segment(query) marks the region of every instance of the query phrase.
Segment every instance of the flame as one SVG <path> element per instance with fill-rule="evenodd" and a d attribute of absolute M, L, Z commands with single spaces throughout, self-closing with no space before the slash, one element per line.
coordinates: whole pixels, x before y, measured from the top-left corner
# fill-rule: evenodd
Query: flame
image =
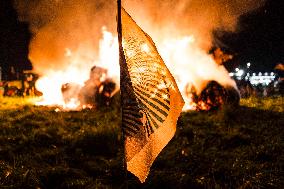
<path fill-rule="evenodd" d="M 221 65 L 216 64 L 212 57 L 197 45 L 195 36 L 183 36 L 176 38 L 167 38 L 157 43 L 158 49 L 166 64 L 169 68 L 174 76 L 177 82 L 179 88 L 185 101 L 185 105 L 183 110 L 196 109 L 197 105 L 193 100 L 193 94 L 188 90 L 195 86 L 196 94 L 200 94 L 206 85 L 209 80 L 215 80 L 223 86 L 231 86 L 236 88 L 235 81 L 230 78 L 229 74 L 225 68 Z M 202 103 L 200 106 L 203 107 Z"/>
<path fill-rule="evenodd" d="M 193 86 L 199 95 L 209 80 L 214 80 L 225 86 L 231 86 L 236 87 L 235 82 L 230 77 L 225 68 L 221 65 L 216 64 L 212 57 L 199 47 L 196 42 L 197 39 L 194 36 L 190 35 L 188 36 L 181 36 L 176 38 L 168 37 L 156 41 L 157 48 L 165 62 L 175 78 L 179 88 L 186 102 L 183 110 L 196 109 L 197 104 L 194 103 L 192 94 L 187 90 Z M 60 70 L 47 70 L 45 74 L 37 81 L 36 85 L 37 89 L 43 93 L 42 101 L 37 103 L 41 105 L 59 105 L 66 109 L 75 109 L 80 106 L 80 102 L 76 97 L 71 99 L 66 105 L 64 102 L 61 91 L 61 86 L 66 83 L 74 83 L 82 87 L 84 83 L 89 77 L 89 73 L 92 66 L 96 65 L 104 68 L 108 70 L 108 76 L 114 79 L 119 87 L 119 61 L 117 37 L 108 31 L 106 27 L 102 27 L 103 38 L 99 42 L 99 51 L 97 59 L 86 61 L 83 55 L 95 52 L 78 50 L 76 51 L 66 47 L 65 50 L 65 55 L 68 65 Z M 147 45 L 140 47 L 146 52 L 149 50 Z M 91 107 L 88 105 L 82 105 L 83 107 Z M 91 57 L 93 55 L 86 55 Z"/>
<path fill-rule="evenodd" d="M 118 46 L 116 37 L 109 32 L 108 32 L 104 26 L 102 29 L 103 38 L 99 42 L 99 58 L 96 60 L 90 60 L 86 61 L 86 53 L 92 54 L 88 57 L 92 57 L 93 52 L 83 51 L 79 48 L 76 52 L 66 46 L 65 51 L 64 55 L 68 64 L 64 67 L 59 70 L 50 68 L 46 70 L 42 77 L 40 77 L 36 83 L 36 88 L 43 93 L 43 95 L 40 101 L 35 104 L 39 105 L 57 105 L 61 106 L 65 109 L 75 109 L 80 106 L 80 102 L 77 98 L 73 98 L 67 103 L 65 103 L 62 95 L 61 88 L 63 84 L 70 83 L 78 84 L 81 88 L 89 77 L 91 67 L 95 65 L 102 67 L 108 70 L 109 76 L 113 78 L 118 82 L 119 75 L 118 50 Z M 82 107 L 90 107 L 89 105 L 85 105 Z"/>

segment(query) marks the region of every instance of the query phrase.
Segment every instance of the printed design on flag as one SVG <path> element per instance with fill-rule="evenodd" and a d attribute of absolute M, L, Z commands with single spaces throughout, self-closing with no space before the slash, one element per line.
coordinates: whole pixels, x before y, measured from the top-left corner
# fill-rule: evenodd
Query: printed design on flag
<path fill-rule="evenodd" d="M 131 79 L 132 88 L 136 97 L 136 101 L 134 101 L 127 103 L 123 111 L 123 122 L 125 134 L 131 137 L 136 137 L 142 131 L 148 137 L 157 129 L 161 126 L 168 116 L 170 108 L 170 94 L 169 90 L 170 84 L 166 77 L 166 70 L 160 63 L 160 58 L 155 56 L 156 53 L 153 53 L 149 46 L 146 42 L 138 40 L 132 37 L 127 39 L 127 44 L 124 43 L 124 49 L 129 75 Z M 140 47 L 138 50 L 136 46 Z"/>

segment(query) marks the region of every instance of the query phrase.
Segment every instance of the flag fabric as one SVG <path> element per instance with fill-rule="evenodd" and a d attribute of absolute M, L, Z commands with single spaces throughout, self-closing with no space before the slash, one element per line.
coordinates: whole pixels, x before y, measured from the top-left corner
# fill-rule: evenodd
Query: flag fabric
<path fill-rule="evenodd" d="M 176 123 L 184 104 L 184 102 L 173 77 L 167 68 L 158 52 L 154 43 L 150 37 L 142 30 L 125 10 L 121 7 L 121 20 L 117 22 L 121 25 L 121 30 L 117 29 L 122 40 L 120 46 L 120 58 L 122 113 L 122 126 L 125 143 L 125 158 L 128 172 L 129 171 L 138 177 L 141 182 L 145 182 L 151 166 L 154 160 L 171 139 L 174 135 L 176 128 Z"/>

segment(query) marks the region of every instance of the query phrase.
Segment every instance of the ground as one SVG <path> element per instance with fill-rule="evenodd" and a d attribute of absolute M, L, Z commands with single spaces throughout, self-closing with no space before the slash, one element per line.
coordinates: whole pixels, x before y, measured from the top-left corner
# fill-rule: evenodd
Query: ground
<path fill-rule="evenodd" d="M 284 97 L 271 97 L 269 98 L 257 98 L 241 99 L 240 107 L 224 107 L 220 110 L 215 112 L 200 112 L 190 111 L 182 113 L 177 125 L 177 131 L 174 137 L 163 150 L 154 163 L 146 182 L 142 184 L 132 175 L 128 173 L 127 183 L 123 166 L 123 152 L 121 136 L 119 103 L 114 103 L 112 107 L 104 108 L 97 110 L 70 111 L 70 112 L 57 111 L 56 107 L 32 106 L 33 99 L 25 98 L 0 98 L 0 188 L 39 188 L 43 189 L 60 188 L 127 188 L 157 188 L 279 188 L 283 187 L 283 155 Z"/>

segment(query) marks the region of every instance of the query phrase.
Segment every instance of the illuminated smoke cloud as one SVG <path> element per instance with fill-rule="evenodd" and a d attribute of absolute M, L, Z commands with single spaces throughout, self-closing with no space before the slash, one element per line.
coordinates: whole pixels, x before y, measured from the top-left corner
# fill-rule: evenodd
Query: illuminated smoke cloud
<path fill-rule="evenodd" d="M 32 41 L 30 42 L 29 57 L 33 64 L 34 69 L 43 75 L 47 69 L 64 69 L 69 63 L 66 54 L 66 50 L 67 48 L 74 52 L 80 51 L 80 58 L 85 61 L 85 65 L 80 66 L 89 66 L 96 58 L 98 51 L 99 40 L 102 36 L 101 28 L 104 24 L 109 28 L 111 28 L 109 20 L 113 17 L 115 21 L 115 11 L 112 11 L 113 14 L 107 14 L 107 10 L 111 10 L 107 3 L 102 3 L 106 1 L 76 0 L 41 0 L 37 1 L 25 0 L 15 1 L 15 6 L 18 11 L 20 20 L 29 22 L 31 31 L 33 35 Z"/>
<path fill-rule="evenodd" d="M 92 51 L 93 57 L 88 52 L 85 60 L 93 60 L 98 50 L 98 41 L 101 37 L 101 27 L 106 26 L 112 33 L 116 33 L 116 24 L 115 20 L 116 12 L 116 1 L 110 0 L 16 0 L 14 4 L 18 11 L 20 20 L 29 22 L 31 30 L 34 36 L 30 46 L 30 58 L 35 69 L 42 72 L 47 68 L 62 68 L 61 63 L 65 62 L 64 49 L 69 48 L 76 51 L 78 49 Z M 194 35 L 199 46 L 207 51 L 211 46 L 211 34 L 213 29 L 220 28 L 229 30 L 233 30 L 236 24 L 237 18 L 242 14 L 263 5 L 264 0 L 240 0 L 236 1 L 228 0 L 154 0 L 124 0 L 123 2 L 128 11 L 147 33 L 149 33 L 154 39 L 163 38 L 170 36 L 175 37 L 182 35 Z"/>

